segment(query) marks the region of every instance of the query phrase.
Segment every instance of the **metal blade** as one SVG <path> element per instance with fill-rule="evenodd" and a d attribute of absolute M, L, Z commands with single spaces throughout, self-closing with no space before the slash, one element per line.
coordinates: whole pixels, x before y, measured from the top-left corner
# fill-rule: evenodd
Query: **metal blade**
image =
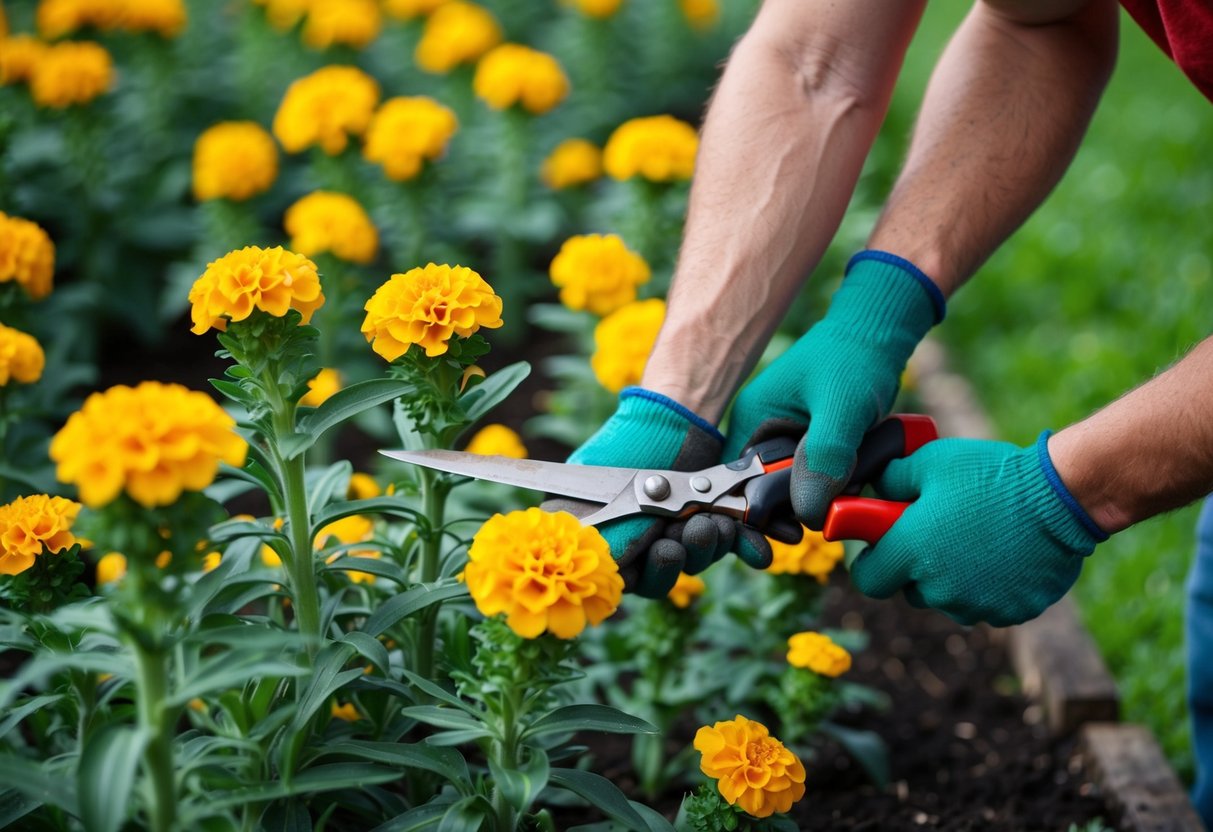
<path fill-rule="evenodd" d="M 410 463 L 437 470 L 598 503 L 608 503 L 624 492 L 632 493 L 632 484 L 638 469 L 613 467 L 578 465 L 442 450 L 410 451 L 380 450 L 383 455 Z"/>

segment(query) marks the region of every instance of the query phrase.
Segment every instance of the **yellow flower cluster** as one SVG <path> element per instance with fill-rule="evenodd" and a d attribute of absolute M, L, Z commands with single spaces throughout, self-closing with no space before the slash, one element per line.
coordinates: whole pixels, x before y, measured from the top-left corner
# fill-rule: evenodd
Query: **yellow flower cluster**
<path fill-rule="evenodd" d="M 649 356 L 652 350 L 665 315 L 665 303 L 658 298 L 630 303 L 613 312 L 598 323 L 594 331 L 595 351 L 591 357 L 591 366 L 597 379 L 607 390 L 617 393 L 627 386 L 639 383 Z"/>
<path fill-rule="evenodd" d="M 845 556 L 845 548 L 841 541 L 827 542 L 820 532 L 805 529 L 800 543 L 789 544 L 768 538 L 773 554 L 773 561 L 767 571 L 772 574 L 806 574 L 815 578 L 824 585 L 837 564 Z"/>
<path fill-rule="evenodd" d="M 573 7 L 585 15 L 593 18 L 604 19 L 612 16 L 617 13 L 623 0 L 564 0 L 564 4 Z"/>
<path fill-rule="evenodd" d="M 787 812 L 804 794 L 806 773 L 802 762 L 761 724 L 739 715 L 732 720 L 717 722 L 712 727 L 704 726 L 697 731 L 693 745 L 701 754 L 701 771 L 709 777 L 717 780 L 717 787 L 722 797 L 731 805 L 738 805 L 754 818 L 765 818 L 777 812 Z"/>
<path fill-rule="evenodd" d="M 370 517 L 354 515 L 326 525 L 318 531 L 314 544 L 315 550 L 320 550 L 332 545 L 347 545 L 365 542 L 372 538 L 374 529 L 373 521 Z M 375 583 L 375 574 L 359 571 L 347 571 L 347 575 L 353 583 Z M 347 551 L 343 554 L 349 557 L 376 559 L 381 558 L 381 552 L 373 549 Z M 335 553 L 325 561 L 330 564 L 340 557 L 341 553 Z"/>
<path fill-rule="evenodd" d="M 430 14 L 447 0 L 383 0 L 384 10 L 389 15 L 398 19 L 409 20 L 421 16 Z"/>
<path fill-rule="evenodd" d="M 137 502 L 148 508 L 174 503 L 183 491 L 198 491 L 212 484 L 221 461 L 237 467 L 243 464 L 248 447 L 243 439 L 234 432 L 235 422 L 211 397 L 183 386 L 148 381 L 133 388 L 121 385 L 91 395 L 51 441 L 50 456 L 57 464 L 58 480 L 77 485 L 82 502 L 93 508 L 108 504 L 124 490 Z"/>
<path fill-rule="evenodd" d="M 604 169 L 612 178 L 622 181 L 638 175 L 651 181 L 660 182 L 688 179 L 692 176 L 699 138 L 691 125 L 668 115 L 660 115 L 629 120 L 615 130 L 609 138 L 604 149 Z"/>
<path fill-rule="evenodd" d="M 205 272 L 193 285 L 190 291 L 192 330 L 195 334 L 204 334 L 209 328 L 225 331 L 228 321 L 243 321 L 257 308 L 275 317 L 283 317 L 291 307 L 301 312 L 303 323 L 308 323 L 315 311 L 324 301 L 316 265 L 307 257 L 279 247 L 267 249 L 251 246 L 227 254 L 209 264 Z"/>
<path fill-rule="evenodd" d="M 202 133 L 195 143 L 193 159 L 193 189 L 195 197 L 200 200 L 223 198 L 239 201 L 248 199 L 269 189 L 276 179 L 278 172 L 278 149 L 269 133 L 254 121 L 233 121 L 216 124 Z"/>
<path fill-rule="evenodd" d="M 466 453 L 485 455 L 495 455 L 513 458 L 522 459 L 527 457 L 527 450 L 520 436 L 514 431 L 502 424 L 490 424 L 481 429 L 474 435 L 465 448 Z"/>
<path fill-rule="evenodd" d="M 474 62 L 503 40 L 501 27 L 489 11 L 475 4 L 461 0 L 449 0 L 436 8 L 427 19 L 421 38 L 415 50 L 415 60 L 422 69 L 430 73 L 445 74 L 461 64 Z"/>
<path fill-rule="evenodd" d="M 849 670 L 852 664 L 852 657 L 848 651 L 835 643 L 826 635 L 815 632 L 803 632 L 792 636 L 788 641 L 787 661 L 794 667 L 805 668 L 823 676 L 836 677 Z"/>
<path fill-rule="evenodd" d="M 561 142 L 544 161 L 541 168 L 541 180 L 552 189 L 564 189 L 592 181 L 602 176 L 602 152 L 596 145 L 585 139 L 574 138 Z"/>
<path fill-rule="evenodd" d="M 640 255 L 628 249 L 621 238 L 614 234 L 605 235 L 592 234 L 575 236 L 566 240 L 550 265 L 549 273 L 553 284 L 560 289 L 560 301 L 572 310 L 586 309 L 598 316 L 607 315 L 636 299 L 636 287 L 650 279 L 650 267 Z"/>
<path fill-rule="evenodd" d="M 27 82 L 31 79 L 35 67 L 48 48 L 47 44 L 29 35 L 17 35 L 0 39 L 0 85 Z"/>
<path fill-rule="evenodd" d="M 569 91 L 569 82 L 562 68 L 553 56 L 518 44 L 507 43 L 495 48 L 482 58 L 477 67 L 473 82 L 474 93 L 493 109 L 502 110 L 518 104 L 529 112 L 538 115 L 548 112 L 564 100 Z"/>
<path fill-rule="evenodd" d="M 84 41 L 59 43 L 46 49 L 34 65 L 30 80 L 31 95 L 39 106 L 57 109 L 89 102 L 109 89 L 114 77 L 111 56 L 100 44 Z"/>
<path fill-rule="evenodd" d="M 692 605 L 693 601 L 704 593 L 706 589 L 706 584 L 701 578 L 680 573 L 676 582 L 667 595 L 670 601 L 678 608 L 685 609 Z"/>
<path fill-rule="evenodd" d="M 371 262 L 377 254 L 379 242 L 378 233 L 368 214 L 358 202 L 348 195 L 327 191 L 316 191 L 298 200 L 287 210 L 284 220 L 285 231 L 291 236 L 290 248 L 304 255 L 313 256 L 327 252 L 346 261 L 365 264 Z"/>
<path fill-rule="evenodd" d="M 300 404 L 317 408 L 342 388 L 340 373 L 334 368 L 322 368 L 318 374 L 307 382 L 308 391 L 300 400 Z"/>
<path fill-rule="evenodd" d="M 41 0 L 37 12 L 37 27 L 44 38 L 57 38 L 88 26 L 107 31 L 114 30 L 130 32 L 154 32 L 164 37 L 177 36 L 187 24 L 187 11 L 183 0 Z"/>
<path fill-rule="evenodd" d="M 379 85 L 373 78 L 356 67 L 334 65 L 324 67 L 293 82 L 288 88 L 273 120 L 272 129 L 274 135 L 288 152 L 297 153 L 317 144 L 329 155 L 337 155 L 346 149 L 350 135 L 361 136 L 366 131 L 380 96 Z"/>
<path fill-rule="evenodd" d="M 365 305 L 366 315 L 361 330 L 374 351 L 389 361 L 394 361 L 406 352 L 413 343 L 424 348 L 427 356 L 434 357 L 446 353 L 451 336 L 469 337 L 482 327 L 491 329 L 501 326 L 502 300 L 477 272 L 462 266 L 438 265 L 431 263 L 423 268 L 415 268 L 403 274 L 395 274 L 375 292 Z"/>
<path fill-rule="evenodd" d="M 37 300 L 46 297 L 52 291 L 55 256 L 55 247 L 46 232 L 34 222 L 0 212 L 0 283 L 15 281 L 31 299 Z"/>
<path fill-rule="evenodd" d="M 678 0 L 684 16 L 690 25 L 695 29 L 704 30 L 714 26 L 720 15 L 719 0 Z"/>
<path fill-rule="evenodd" d="M 617 609 L 624 585 L 605 539 L 594 527 L 584 525 L 567 512 L 548 513 L 536 508 L 491 516 L 476 534 L 468 552 L 469 562 L 462 576 L 477 607 L 485 617 L 505 613 L 508 626 L 521 637 L 534 638 L 547 631 L 560 638 L 572 638 L 581 633 L 588 624 L 597 626 Z"/>
<path fill-rule="evenodd" d="M 444 154 L 451 138 L 458 128 L 458 120 L 453 111 L 431 98 L 420 96 L 416 97 L 397 97 L 387 100 L 374 115 L 367 130 L 363 152 L 364 158 L 381 165 L 389 178 L 398 181 L 406 181 L 418 175 L 424 160 L 436 160 Z"/>
<path fill-rule="evenodd" d="M 0 507 L 0 575 L 14 575 L 33 567 L 36 558 L 45 552 L 58 553 L 74 545 L 77 541 L 70 529 L 81 507 L 78 503 L 59 497 L 40 494 L 20 498 Z"/>
<path fill-rule="evenodd" d="M 311 0 L 302 36 L 307 45 L 317 49 L 325 49 L 338 45 L 361 49 L 376 39 L 381 32 L 383 23 L 381 10 L 377 0 Z"/>
<path fill-rule="evenodd" d="M 0 387 L 6 386 L 12 381 L 24 384 L 36 382 L 41 376 L 45 365 L 45 356 L 42 348 L 33 336 L 10 327 L 0 324 Z"/>

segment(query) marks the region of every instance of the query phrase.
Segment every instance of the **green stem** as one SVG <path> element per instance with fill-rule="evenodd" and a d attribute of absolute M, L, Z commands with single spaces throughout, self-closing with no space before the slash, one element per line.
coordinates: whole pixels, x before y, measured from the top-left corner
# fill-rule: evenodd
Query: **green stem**
<path fill-rule="evenodd" d="M 420 472 L 424 513 L 430 524 L 423 546 L 419 580 L 424 583 L 435 582 L 439 573 L 439 565 L 445 510 L 445 503 L 448 490 L 446 483 L 435 472 L 422 468 Z M 437 619 L 440 605 L 435 604 L 422 611 L 417 648 L 417 673 L 426 679 L 431 678 L 433 672 Z"/>
<path fill-rule="evenodd" d="M 138 724 L 147 736 L 144 758 L 146 773 L 151 783 L 149 828 L 156 832 L 168 832 L 173 826 L 176 816 L 176 801 L 171 727 L 164 701 L 166 693 L 166 675 L 164 655 L 160 651 L 141 644 L 138 638 L 131 636 L 126 639 L 135 657 Z"/>
<path fill-rule="evenodd" d="M 516 771 L 519 766 L 517 750 L 518 724 L 520 717 L 516 686 L 512 685 L 502 692 L 501 703 L 502 735 L 500 742 L 494 743 L 496 762 L 502 771 Z M 497 820 L 497 832 L 513 832 L 516 824 L 515 811 L 516 807 L 512 806 L 502 789 L 498 786 L 493 791 L 493 804 Z M 524 812 L 526 807 L 521 807 Z"/>

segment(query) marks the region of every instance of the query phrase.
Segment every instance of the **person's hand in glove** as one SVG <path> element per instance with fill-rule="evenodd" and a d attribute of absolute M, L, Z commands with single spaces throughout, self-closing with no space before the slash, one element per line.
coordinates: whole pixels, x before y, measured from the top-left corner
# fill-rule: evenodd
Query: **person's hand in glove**
<path fill-rule="evenodd" d="M 771 549 L 762 535 L 724 516 L 701 512 L 684 521 L 671 522 L 661 518 L 637 516 L 608 521 L 599 527 L 619 565 L 627 589 L 654 599 L 666 596 L 680 573 L 697 574 L 732 549 L 755 568 L 764 568 L 771 562 Z M 724 438 L 714 426 L 666 396 L 636 386 L 623 389 L 617 411 L 589 440 L 569 457 L 569 463 L 690 471 L 718 464 Z M 562 498 L 545 501 L 543 508 L 550 511 L 564 510 L 582 518 L 596 511 L 600 505 Z"/>
<path fill-rule="evenodd" d="M 1046 431 L 1033 446 L 1022 448 L 1009 443 L 968 439 L 947 439 L 927 444 L 909 457 L 891 462 L 875 485 L 879 494 L 887 499 L 912 503 L 877 544 L 864 550 L 850 566 L 851 580 L 862 593 L 877 598 L 887 598 L 901 589 L 912 605 L 937 609 L 965 625 L 982 621 L 1005 627 L 1034 618 L 1062 597 L 1077 579 L 1086 555 L 1109 536 L 1095 523 L 1062 482 L 1049 455 Z"/>
<path fill-rule="evenodd" d="M 811 529 L 821 530 L 828 506 L 846 484 L 856 463 L 856 451 L 865 433 L 890 412 L 908 359 L 925 333 L 944 316 L 944 297 L 934 283 L 908 261 L 882 251 L 864 251 L 854 256 L 825 316 L 802 338 L 741 390 L 733 407 L 724 459 L 735 459 L 744 447 L 776 435 L 799 434 L 810 427 L 796 451 L 791 484 L 792 504 L 799 520 Z"/>

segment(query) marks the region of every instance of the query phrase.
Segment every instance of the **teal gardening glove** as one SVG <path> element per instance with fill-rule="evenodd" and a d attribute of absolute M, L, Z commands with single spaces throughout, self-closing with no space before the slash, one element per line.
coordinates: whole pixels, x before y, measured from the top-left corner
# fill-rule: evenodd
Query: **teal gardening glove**
<path fill-rule="evenodd" d="M 942 293 L 929 278 L 908 261 L 883 251 L 862 251 L 851 259 L 844 279 L 824 317 L 739 393 L 733 409 L 724 459 L 735 459 L 745 447 L 780 434 L 800 435 L 811 422 L 811 429 L 797 447 L 791 481 L 792 505 L 799 520 L 812 529 L 821 530 L 829 503 L 842 491 L 856 463 L 856 451 L 865 433 L 890 413 L 907 360 L 927 331 L 944 317 L 945 303 Z"/>
<path fill-rule="evenodd" d="M 875 545 L 864 550 L 851 565 L 851 580 L 863 594 L 884 599 L 901 589 L 912 605 L 937 609 L 965 625 L 984 621 L 996 626 L 1008 626 L 1034 618 L 1062 597 L 1077 579 L 1086 555 L 1107 537 L 1065 487 L 1049 458 L 1046 430 L 1032 447 L 1022 448 L 1009 443 L 967 439 L 952 439 L 930 442 L 909 457 L 891 462 L 875 486 L 886 499 L 912 502 L 901 517 Z"/>
<path fill-rule="evenodd" d="M 679 522 L 637 516 L 610 521 L 599 527 L 620 567 L 627 589 L 655 599 L 666 596 L 682 571 L 696 574 L 733 549 L 750 565 L 763 569 L 771 563 L 771 550 L 761 534 L 721 515 L 701 513 Z M 621 392 L 617 412 L 567 461 L 578 464 L 692 471 L 718 464 L 724 438 L 715 427 L 672 399 L 644 388 L 628 387 Z M 544 503 L 545 510 L 564 510 L 583 518 L 600 507 L 595 504 L 565 499 L 554 499 Z"/>

